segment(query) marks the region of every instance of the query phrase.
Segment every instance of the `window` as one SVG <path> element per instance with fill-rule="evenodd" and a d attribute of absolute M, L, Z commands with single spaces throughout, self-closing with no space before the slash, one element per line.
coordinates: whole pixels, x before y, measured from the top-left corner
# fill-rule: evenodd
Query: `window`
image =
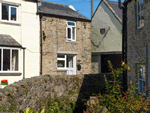
<path fill-rule="evenodd" d="M 2 47 L 4 48 L 0 47 L 0 72 L 12 72 L 19 71 L 19 56 L 20 50 L 16 48 L 8 48 Z"/>
<path fill-rule="evenodd" d="M 143 94 L 141 93 L 145 90 L 144 89 L 146 83 L 145 80 L 146 82 L 145 75 L 145 65 L 140 65 L 139 67 L 140 71 L 139 69 L 138 80 L 138 84 L 139 82 L 138 86 L 138 90 L 139 94 Z"/>
<path fill-rule="evenodd" d="M 57 63 L 57 68 L 65 68 L 63 69 L 68 68 L 73 68 L 73 55 L 68 55 L 58 54 Z"/>
<path fill-rule="evenodd" d="M 71 21 L 67 21 L 67 31 L 66 29 L 67 33 L 66 32 L 67 35 L 67 40 L 70 41 L 76 41 L 76 22 Z"/>
<path fill-rule="evenodd" d="M 11 22 L 17 22 L 18 20 L 18 7 L 16 6 L 12 6 L 7 4 L 3 4 L 2 2 L 1 9 L 1 19 L 2 21 Z"/>
<path fill-rule="evenodd" d="M 137 28 L 143 27 L 144 26 L 144 22 L 143 11 L 143 0 L 137 0 L 136 6 L 137 8 L 136 7 L 137 15 Z"/>
<path fill-rule="evenodd" d="M 69 54 L 69 55 L 62 54 L 58 54 L 57 59 L 57 69 L 60 70 L 66 70 L 67 71 L 67 75 L 76 75 L 76 56 L 74 55 Z"/>

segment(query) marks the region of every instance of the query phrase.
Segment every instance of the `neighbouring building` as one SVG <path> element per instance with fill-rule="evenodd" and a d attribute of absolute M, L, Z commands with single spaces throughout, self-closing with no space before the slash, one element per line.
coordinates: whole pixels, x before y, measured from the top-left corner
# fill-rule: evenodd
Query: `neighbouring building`
<path fill-rule="evenodd" d="M 144 91 L 144 87 L 146 86 L 148 90 L 147 94 L 148 93 L 150 92 L 150 72 L 149 68 L 150 64 L 150 27 L 149 25 L 150 21 L 149 16 L 150 18 L 150 11 L 149 9 L 150 5 L 150 1 L 146 0 L 126 0 L 125 3 L 126 5 L 127 3 L 127 64 L 129 65 L 130 69 L 127 74 L 128 78 L 128 86 L 130 80 L 134 80 L 134 81 L 140 83 L 136 86 L 138 87 L 137 92 L 138 94 L 142 94 L 142 91 Z M 135 76 L 135 73 L 138 68 L 140 71 L 140 72 L 137 77 L 138 77 L 136 81 L 133 77 Z M 144 58 L 145 60 L 142 64 L 141 62 Z"/>
<path fill-rule="evenodd" d="M 116 2 L 104 0 L 101 0 L 95 12 L 92 17 L 91 27 L 92 37 L 92 41 L 91 39 L 92 45 L 92 73 L 110 73 L 110 71 L 108 67 L 108 62 L 106 61 L 110 60 L 115 68 L 119 68 L 121 65 L 122 44 L 122 10 L 118 8 L 118 3 Z"/>
<path fill-rule="evenodd" d="M 79 75 L 91 73 L 91 20 L 80 14 L 71 6 L 62 5 L 48 2 L 40 1 L 42 2 L 38 2 L 38 12 L 41 18 L 42 42 L 41 44 L 42 48 L 42 65 L 41 69 L 42 75 L 48 74 L 53 75 Z"/>
<path fill-rule="evenodd" d="M 33 76 L 39 76 L 40 68 L 40 32 L 39 15 L 35 14 L 37 13 L 37 4 L 36 0 L 0 0 L 0 81 L 3 79 L 7 79 L 9 84 L 13 83 L 20 80 L 24 78 L 29 78 Z"/>

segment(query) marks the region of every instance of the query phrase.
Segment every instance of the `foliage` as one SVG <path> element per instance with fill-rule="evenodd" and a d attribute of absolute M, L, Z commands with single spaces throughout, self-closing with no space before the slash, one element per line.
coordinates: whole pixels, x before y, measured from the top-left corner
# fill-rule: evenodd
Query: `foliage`
<path fill-rule="evenodd" d="M 4 80 L 1 80 L 1 85 L 8 85 L 8 81 L 6 79 L 2 79 Z"/>
<path fill-rule="evenodd" d="M 73 111 L 75 108 L 75 101 L 76 100 L 72 99 L 66 102 L 66 104 L 62 103 L 60 99 L 55 96 L 54 98 L 54 102 L 53 100 L 49 100 L 46 107 L 46 113 L 73 113 Z"/>
<path fill-rule="evenodd" d="M 73 94 L 72 90 L 69 90 L 68 93 L 68 95 L 72 95 Z"/>
<path fill-rule="evenodd" d="M 0 84 L 1 85 L 8 85 L 8 82 L 4 82 Z"/>
<path fill-rule="evenodd" d="M 104 75 L 106 84 L 106 93 L 105 95 L 101 95 L 101 92 L 99 95 L 97 98 L 98 98 L 98 102 L 93 106 L 88 104 L 85 105 L 87 105 L 87 109 L 86 109 L 85 113 L 97 113 L 102 111 L 102 107 L 104 107 L 105 105 L 109 112 L 113 113 L 117 112 L 122 113 L 128 112 L 126 113 L 141 113 L 145 112 L 150 111 L 150 109 L 146 107 L 149 105 L 150 99 L 149 97 L 145 98 L 143 95 L 144 92 L 145 92 L 146 92 L 146 88 L 144 88 L 144 91 L 141 95 L 136 94 L 135 89 L 135 82 L 134 84 L 131 80 L 130 83 L 130 87 L 122 96 L 121 87 L 121 83 L 117 78 L 121 76 L 123 72 L 124 71 L 128 69 L 129 71 L 130 69 L 130 67 L 126 64 L 123 62 L 121 66 L 123 67 L 121 68 L 114 69 L 110 61 L 108 61 L 109 65 L 109 67 L 113 76 L 114 81 L 110 80 L 107 80 L 106 75 Z M 137 74 L 139 73 L 139 69 L 138 69 L 135 74 L 136 74 L 134 78 L 137 79 Z M 145 60 L 141 61 L 144 62 L 144 61 Z"/>
<path fill-rule="evenodd" d="M 26 94 L 26 97 L 28 95 L 28 91 L 27 88 L 23 88 L 23 90 Z"/>
<path fill-rule="evenodd" d="M 22 112 L 25 113 L 38 113 L 38 111 L 31 110 L 28 108 L 27 107 L 26 112 Z M 39 113 L 44 113 L 45 110 L 44 109 Z"/>
<path fill-rule="evenodd" d="M 60 99 L 55 96 L 54 99 L 54 100 L 49 99 L 46 106 L 46 109 L 44 109 L 40 112 L 43 113 L 73 113 L 73 111 L 75 108 L 75 103 L 74 99 L 71 99 L 69 102 L 68 100 L 66 104 L 62 103 Z M 26 112 L 23 111 L 22 113 L 39 113 L 36 111 L 32 110 L 28 108 L 27 107 Z"/>

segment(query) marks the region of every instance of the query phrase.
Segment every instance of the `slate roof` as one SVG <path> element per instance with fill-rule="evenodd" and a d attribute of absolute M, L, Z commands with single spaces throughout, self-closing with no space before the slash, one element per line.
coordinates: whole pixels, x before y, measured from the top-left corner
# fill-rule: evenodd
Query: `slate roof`
<path fill-rule="evenodd" d="M 122 11 L 118 6 L 118 2 L 111 1 L 107 0 L 101 0 L 101 1 L 96 9 L 96 10 L 93 15 L 92 18 L 93 18 L 95 14 L 102 2 L 106 3 L 105 4 L 110 10 L 118 20 L 122 23 Z"/>
<path fill-rule="evenodd" d="M 17 47 L 22 47 L 16 40 L 9 35 L 1 34 L 0 35 L 0 46 L 4 46 Z"/>
<path fill-rule="evenodd" d="M 66 5 L 56 4 L 55 3 L 40 1 L 42 2 L 38 2 L 38 11 L 39 13 L 43 13 L 57 16 L 69 17 L 74 18 L 85 20 L 92 21 L 90 19 L 81 14 L 76 11 L 73 10 Z"/>
<path fill-rule="evenodd" d="M 117 14 L 120 18 L 122 21 L 122 11 L 118 6 L 118 2 L 111 1 L 107 1 L 109 4 Z"/>

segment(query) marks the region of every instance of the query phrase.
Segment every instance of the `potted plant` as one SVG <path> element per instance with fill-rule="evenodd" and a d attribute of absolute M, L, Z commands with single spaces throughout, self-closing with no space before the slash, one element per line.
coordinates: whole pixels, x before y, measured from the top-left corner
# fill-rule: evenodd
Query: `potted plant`
<path fill-rule="evenodd" d="M 6 79 L 2 79 L 4 80 L 1 80 L 0 88 L 2 88 L 2 89 L 8 85 L 8 81 Z"/>

